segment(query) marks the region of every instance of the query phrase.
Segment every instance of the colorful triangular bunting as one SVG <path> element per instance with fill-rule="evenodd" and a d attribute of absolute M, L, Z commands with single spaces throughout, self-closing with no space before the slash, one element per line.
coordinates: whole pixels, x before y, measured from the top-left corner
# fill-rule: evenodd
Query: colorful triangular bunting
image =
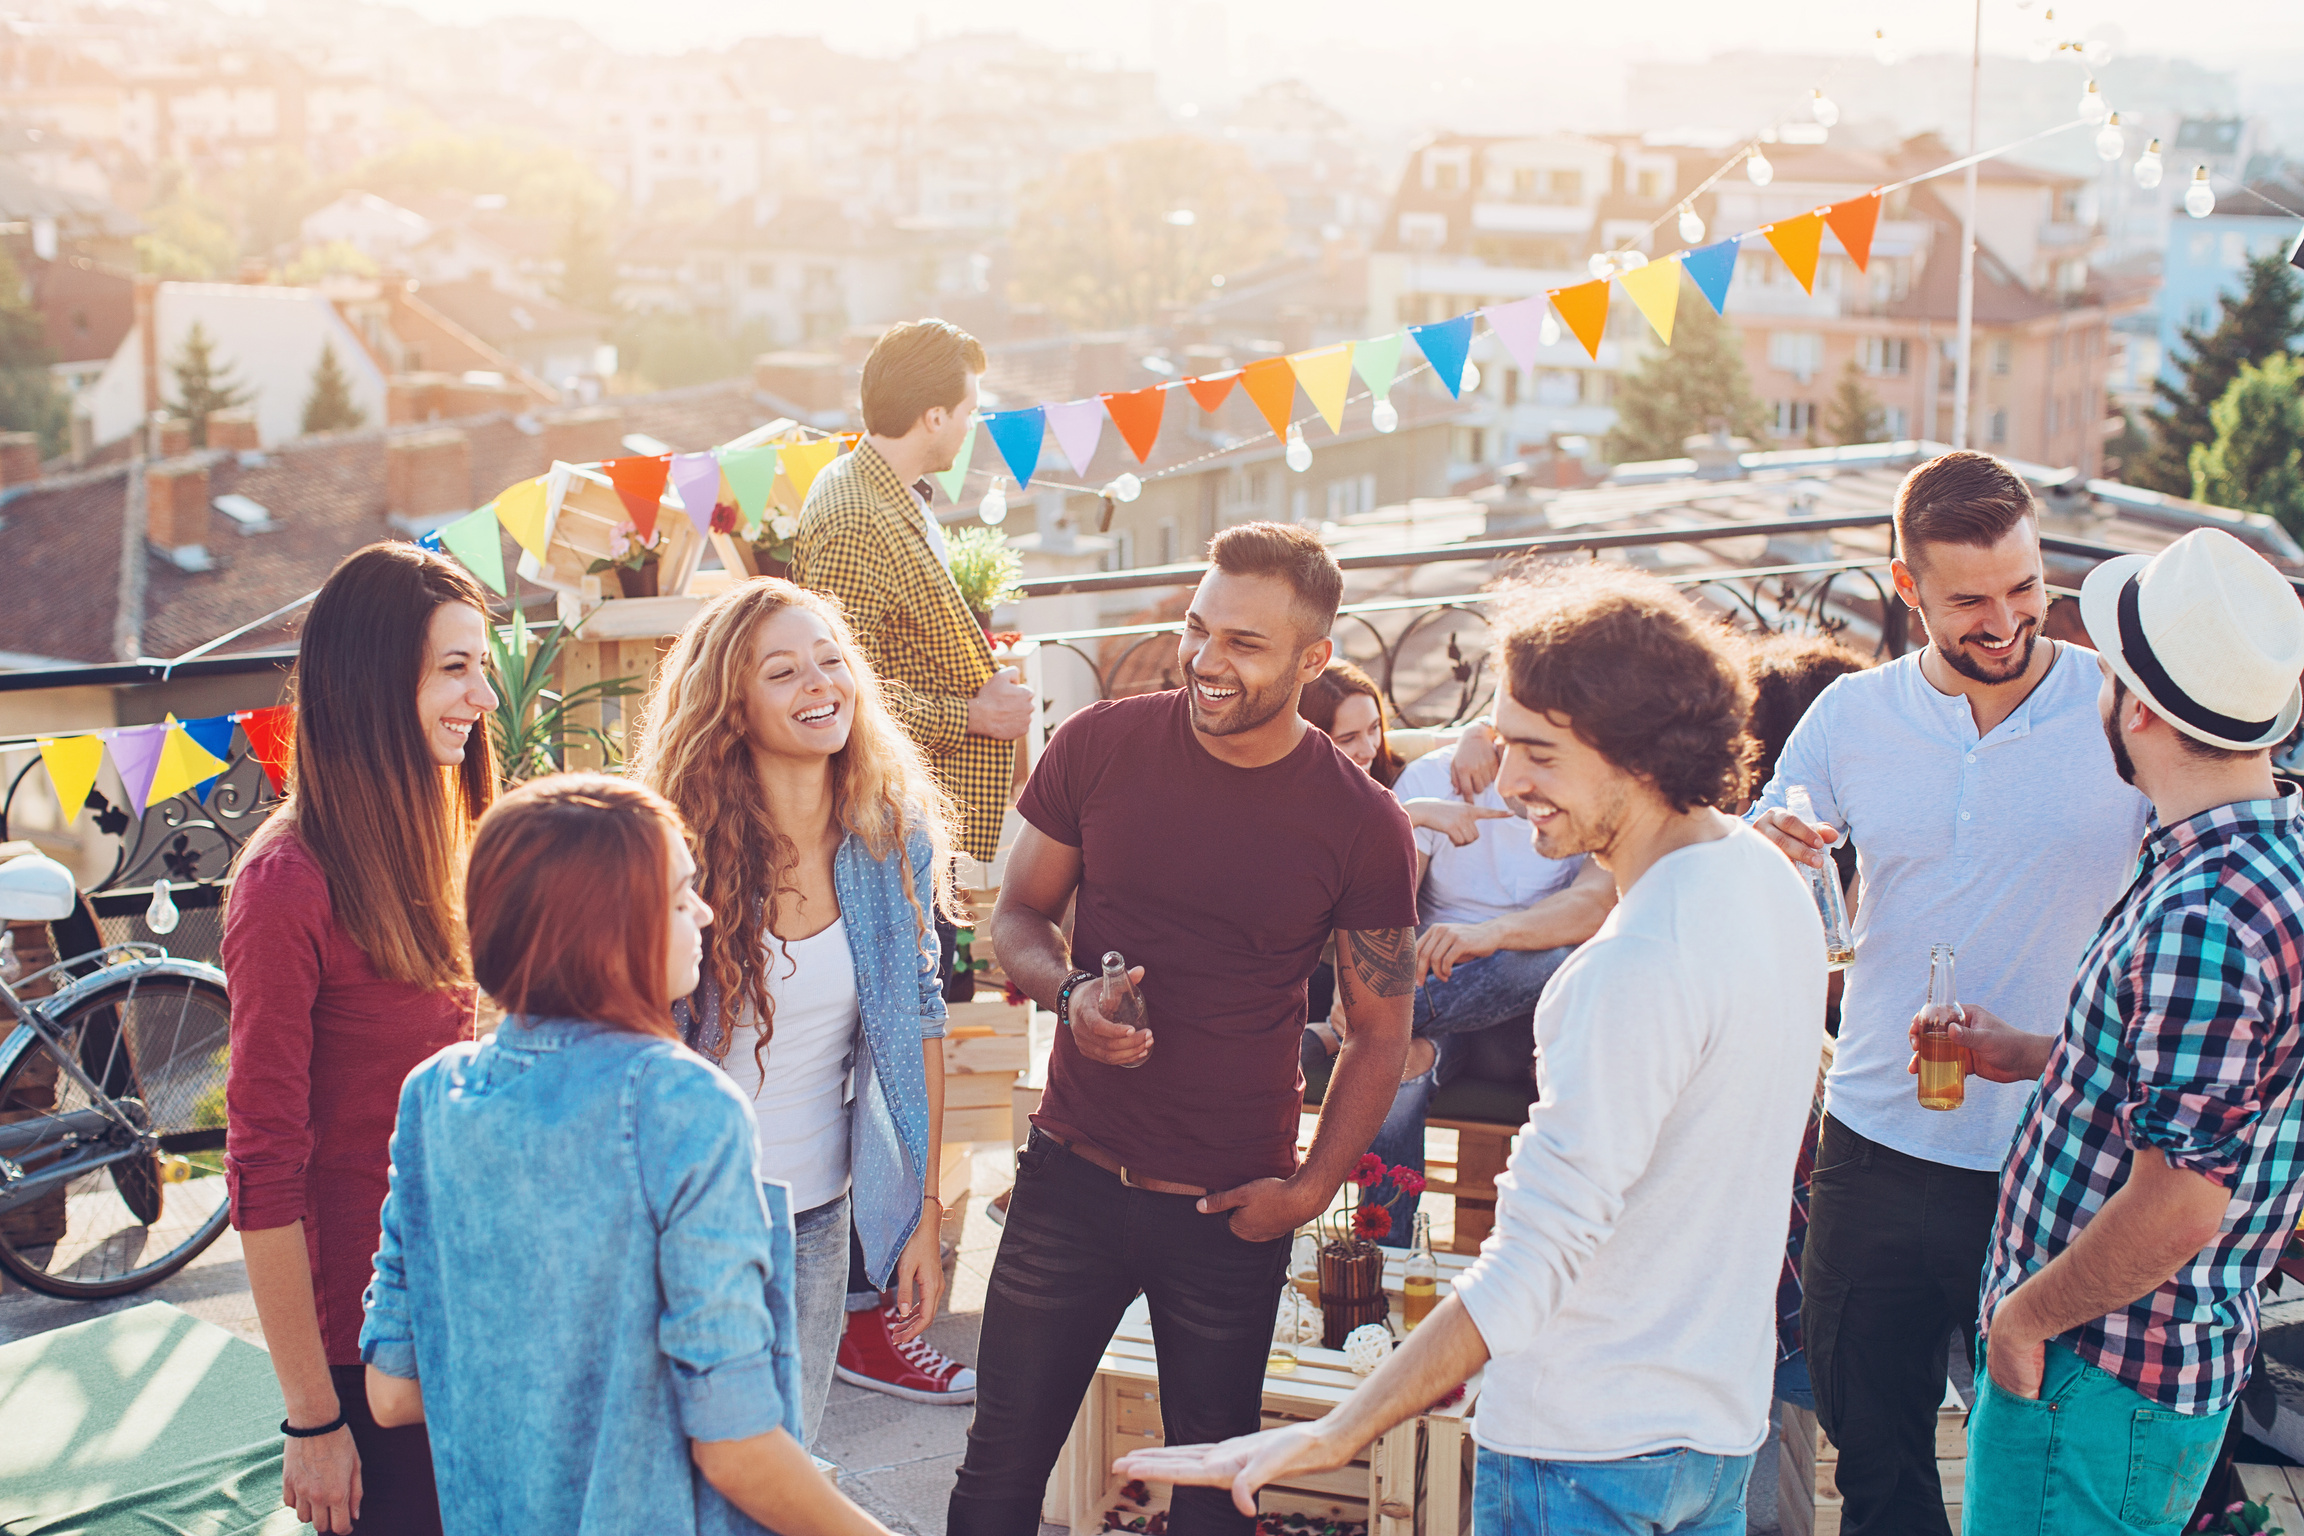
<path fill-rule="evenodd" d="M 1285 437 L 1291 420 L 1296 389 L 1296 378 L 1287 358 L 1264 358 L 1248 365 L 1242 372 L 1242 386 L 1276 436 Z"/>
<path fill-rule="evenodd" d="M 1396 331 L 1384 337 L 1362 340 L 1357 345 L 1354 357 L 1354 368 L 1377 400 L 1386 399 L 1396 377 L 1401 348 L 1401 335 Z"/>
<path fill-rule="evenodd" d="M 1163 414 L 1166 391 L 1158 385 L 1134 391 L 1104 394 L 1101 399 L 1115 426 L 1140 464 L 1146 464 L 1155 444 Z"/>
<path fill-rule="evenodd" d="M 1536 296 L 1506 304 L 1484 308 L 1481 313 L 1518 365 L 1523 369 L 1534 368 L 1541 343 L 1541 334 L 1548 303 L 1546 295 Z"/>
<path fill-rule="evenodd" d="M 1670 345 L 1676 313 L 1680 283 L 1679 261 L 1666 258 L 1620 274 L 1619 278 L 1624 288 L 1666 346 Z"/>
<path fill-rule="evenodd" d="M 795 495 L 804 505 L 810 489 L 820 473 L 839 453 L 838 440 L 829 436 L 782 447 L 778 461 L 783 473 L 792 486 Z"/>
<path fill-rule="evenodd" d="M 1043 408 L 1034 407 L 991 413 L 984 418 L 986 427 L 1002 457 L 1021 490 L 1027 487 L 1037 467 L 1042 450 L 1046 421 Z"/>
<path fill-rule="evenodd" d="M 1209 376 L 1189 378 L 1183 382 L 1203 411 L 1212 412 L 1218 409 L 1231 390 L 1234 383 L 1240 376 L 1238 369 Z"/>
<path fill-rule="evenodd" d="M 1064 402 L 1044 402 L 1042 408 L 1047 424 L 1076 474 L 1085 476 L 1099 441 L 1105 412 L 1101 398 L 1093 398 Z"/>
<path fill-rule="evenodd" d="M 747 534 L 756 533 L 762 521 L 777 471 L 778 449 L 772 446 L 758 446 L 744 449 L 722 450 L 719 455 L 720 466 L 744 520 Z"/>
<path fill-rule="evenodd" d="M 1549 297 L 1563 320 L 1596 362 L 1598 347 L 1604 335 L 1610 300 L 1606 280 L 1593 280 L 1551 292 Z"/>
<path fill-rule="evenodd" d="M 112 757 L 126 792 L 127 808 L 140 812 L 149 805 L 148 795 L 153 785 L 167 737 L 173 732 L 166 723 L 124 728 L 114 733 L 112 740 Z"/>
<path fill-rule="evenodd" d="M 681 504 L 700 535 L 709 534 L 720 487 L 721 473 L 719 464 L 711 452 L 675 454 L 671 464 L 671 478 Z"/>
<path fill-rule="evenodd" d="M 507 590 L 501 546 L 500 524 L 492 504 L 477 510 L 439 529 L 441 545 L 492 590 L 502 596 Z"/>
<path fill-rule="evenodd" d="M 601 465 L 627 509 L 643 541 L 653 537 L 660 505 L 666 486 L 670 468 L 670 457 L 666 455 L 617 458 Z"/>
<path fill-rule="evenodd" d="M 1817 212 L 1811 212 L 1770 225 L 1766 232 L 1767 239 L 1805 290 L 1812 293 L 1824 221 Z"/>
<path fill-rule="evenodd" d="M 1881 193 L 1875 191 L 1864 196 L 1832 205 L 1822 211 L 1825 222 L 1838 239 L 1845 252 L 1861 272 L 1868 270 L 1868 259 L 1882 203 Z"/>
<path fill-rule="evenodd" d="M 1685 252 L 1682 257 L 1682 266 L 1716 314 L 1724 314 L 1725 304 L 1738 259 L 1739 240 L 1731 238 Z"/>
<path fill-rule="evenodd" d="M 103 761 L 104 739 L 96 734 L 69 738 L 40 738 L 37 744 L 67 826 L 86 804 Z"/>
<path fill-rule="evenodd" d="M 957 503 L 964 489 L 974 450 L 974 444 L 978 435 L 976 423 L 972 421 L 949 470 L 932 472 L 931 478 L 942 487 L 948 501 Z"/>
<path fill-rule="evenodd" d="M 1466 314 L 1444 321 L 1408 327 L 1408 332 L 1433 368 L 1439 380 L 1453 397 L 1459 396 L 1474 327 L 1474 315 Z"/>
<path fill-rule="evenodd" d="M 170 715 L 162 735 L 160 750 L 143 804 L 150 807 L 191 789 L 204 780 L 220 775 L 228 765 L 203 747 Z"/>
<path fill-rule="evenodd" d="M 227 714 L 182 722 L 184 729 L 198 745 L 220 761 L 229 762 L 230 747 L 235 728 L 233 716 Z M 221 770 L 194 785 L 197 796 L 204 805 L 209 792 L 221 774 Z"/>
<path fill-rule="evenodd" d="M 518 483 L 499 494 L 494 503 L 496 517 L 518 545 L 540 562 L 544 559 L 548 535 L 549 510 L 545 480 L 541 476 Z"/>
<path fill-rule="evenodd" d="M 251 753 L 258 761 L 275 793 L 284 793 L 292 755 L 294 717 L 292 707 L 285 705 L 275 705 L 252 711 L 242 717 L 240 724 L 248 739 Z"/>
<path fill-rule="evenodd" d="M 1287 360 L 1296 380 L 1333 433 L 1341 433 L 1343 408 L 1350 386 L 1354 343 L 1346 342 L 1290 355 Z"/>

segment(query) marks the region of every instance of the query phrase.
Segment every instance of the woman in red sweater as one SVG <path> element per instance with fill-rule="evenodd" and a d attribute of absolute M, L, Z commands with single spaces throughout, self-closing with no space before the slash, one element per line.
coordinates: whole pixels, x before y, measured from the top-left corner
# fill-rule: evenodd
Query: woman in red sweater
<path fill-rule="evenodd" d="M 496 775 L 484 717 L 498 702 L 488 683 L 486 593 L 459 565 L 406 543 L 370 545 L 343 560 L 316 597 L 302 635 L 294 677 L 295 747 L 289 796 L 242 853 L 227 908 L 223 955 L 232 1005 L 226 1173 L 253 1297 L 287 1407 L 283 1501 L 323 1533 L 439 1533 L 429 1445 L 421 1426 L 382 1430 L 369 1415 L 358 1340 L 388 1182 L 388 1149 L 401 1081 L 440 1047 L 472 1037 L 474 998 L 461 916 L 461 874 L 474 823 L 493 798 Z"/>

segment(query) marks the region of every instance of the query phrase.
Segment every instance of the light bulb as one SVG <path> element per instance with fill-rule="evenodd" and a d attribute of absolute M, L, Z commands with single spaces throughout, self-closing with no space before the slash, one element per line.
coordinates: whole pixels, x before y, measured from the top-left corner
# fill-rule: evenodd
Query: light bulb
<path fill-rule="evenodd" d="M 1620 273 L 1638 270 L 1649 262 L 1644 253 L 1631 249 L 1616 253 L 1615 261 Z"/>
<path fill-rule="evenodd" d="M 2092 123 L 2103 123 L 2109 109 L 2096 81 L 2092 77 L 2088 82 L 2077 109 L 2080 116 L 2086 121 Z"/>
<path fill-rule="evenodd" d="M 0 927 L 0 984 L 12 984 L 23 975 L 23 965 L 16 951 L 12 928 Z"/>
<path fill-rule="evenodd" d="M 1547 348 L 1556 345 L 1561 341 L 1561 330 L 1556 317 L 1548 310 L 1542 318 L 1540 329 L 1540 343 Z"/>
<path fill-rule="evenodd" d="M 2157 187 L 2161 181 L 2164 167 L 2160 152 L 2160 142 L 2156 137 L 2149 141 L 2147 149 L 2134 164 L 2133 171 L 2136 182 L 2141 188 L 2150 189 Z"/>
<path fill-rule="evenodd" d="M 1128 503 L 1135 501 L 1142 494 L 1142 480 L 1133 473 L 1123 473 L 1111 483 L 1111 492 L 1118 501 Z"/>
<path fill-rule="evenodd" d="M 2095 137 L 2095 148 L 2100 158 L 2107 161 L 2116 161 L 2124 151 L 2124 136 L 2121 130 L 2120 115 L 2113 111 Z"/>
<path fill-rule="evenodd" d="M 180 913 L 170 895 L 170 882 L 164 878 L 154 882 L 150 903 L 145 914 L 146 927 L 155 935 L 164 936 L 170 933 L 179 925 Z"/>
<path fill-rule="evenodd" d="M 1773 166 L 1761 152 L 1756 144 L 1749 149 L 1746 171 L 1749 179 L 1754 186 L 1766 187 L 1773 178 Z"/>
<path fill-rule="evenodd" d="M 2111 61 L 2114 51 L 2111 41 L 2101 36 L 2089 38 L 2079 45 L 2079 51 L 2089 65 L 2100 68 Z"/>
<path fill-rule="evenodd" d="M 1460 384 L 1460 393 L 1467 394 L 1475 392 L 1480 388 L 1482 377 L 1476 363 L 1467 358 Z"/>
<path fill-rule="evenodd" d="M 2209 181 L 2209 170 L 2204 164 L 2196 168 L 2195 177 L 2187 188 L 2183 201 L 2189 215 L 2197 219 L 2209 216 L 2215 208 L 2215 196 Z"/>
<path fill-rule="evenodd" d="M 1000 484 L 996 481 L 985 493 L 979 505 L 978 512 L 979 519 L 988 526 L 997 526 L 1005 521 L 1008 511 L 1007 500 Z"/>
<path fill-rule="evenodd" d="M 1615 275 L 1616 269 L 1614 253 L 1603 252 L 1595 254 L 1588 259 L 1588 270 L 1594 280 L 1604 281 Z"/>
<path fill-rule="evenodd" d="M 1812 93 L 1811 109 L 1816 121 L 1827 128 L 1834 126 L 1839 119 L 1840 112 L 1837 104 L 1824 94 L 1820 88 L 1816 88 Z"/>
<path fill-rule="evenodd" d="M 1301 474 L 1310 468 L 1312 461 L 1312 452 L 1303 437 L 1300 426 L 1291 423 L 1288 429 L 1285 459 L 1288 469 Z"/>
<path fill-rule="evenodd" d="M 1897 45 L 1886 36 L 1884 29 L 1876 29 L 1872 42 L 1872 52 L 1877 62 L 1884 66 L 1893 65 L 1897 60 L 1898 52 Z"/>
<path fill-rule="evenodd" d="M 1684 205 L 1679 214 L 1678 229 L 1682 239 L 1691 246 L 1699 244 L 1705 239 L 1706 227 L 1703 220 L 1690 205 Z"/>
<path fill-rule="evenodd" d="M 1400 425 L 1398 411 L 1387 398 L 1380 398 L 1373 404 L 1371 412 L 1371 424 L 1379 433 L 1390 433 Z"/>

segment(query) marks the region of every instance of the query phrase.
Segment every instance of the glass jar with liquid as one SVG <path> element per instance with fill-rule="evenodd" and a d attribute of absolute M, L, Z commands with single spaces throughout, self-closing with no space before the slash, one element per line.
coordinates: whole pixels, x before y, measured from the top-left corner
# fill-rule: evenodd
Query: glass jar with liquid
<path fill-rule="evenodd" d="M 1402 1319 L 1405 1330 L 1412 1332 L 1437 1304 L 1438 1267 L 1431 1247 L 1428 1214 L 1420 1211 L 1415 1214 L 1412 1246 L 1403 1263 Z"/>
<path fill-rule="evenodd" d="M 1964 1079 L 1969 1068 L 1968 1052 L 1956 1043 L 1950 1029 L 1952 1020 L 1964 1022 L 1965 1016 L 1958 1006 L 1954 974 L 1954 949 L 1948 944 L 1932 946 L 1927 999 L 1929 1014 L 1919 1033 L 1916 1052 L 1918 1059 L 1918 1100 L 1923 1108 L 1945 1111 L 1956 1110 L 1964 1105 Z"/>
<path fill-rule="evenodd" d="M 1808 878 L 1823 930 L 1828 969 L 1841 969 L 1852 963 L 1854 956 L 1852 933 L 1837 864 L 1827 855 L 1821 868 L 1801 865 L 1801 872 Z M 1785 810 L 1810 826 L 1820 825 L 1808 788 L 1801 783 L 1787 786 Z"/>
<path fill-rule="evenodd" d="M 1266 1375 L 1290 1375 L 1296 1371 L 1300 1362 L 1299 1344 L 1303 1304 L 1301 1296 L 1293 1286 L 1281 1289 L 1272 1338 L 1268 1351 Z"/>

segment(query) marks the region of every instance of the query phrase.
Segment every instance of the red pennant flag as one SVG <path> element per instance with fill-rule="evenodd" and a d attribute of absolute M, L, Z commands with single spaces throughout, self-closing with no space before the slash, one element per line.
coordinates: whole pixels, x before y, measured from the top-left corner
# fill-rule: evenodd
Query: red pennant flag
<path fill-rule="evenodd" d="M 1217 410 L 1229 393 L 1240 374 L 1236 371 L 1210 377 L 1185 379 L 1185 386 L 1204 411 L 1212 412 Z"/>
<path fill-rule="evenodd" d="M 623 458 L 609 461 L 602 465 L 627 509 L 642 540 L 653 538 L 660 503 L 666 487 L 670 469 L 670 455 Z"/>
<path fill-rule="evenodd" d="M 1881 194 L 1876 191 L 1862 197 L 1833 205 L 1823 210 L 1824 219 L 1860 272 L 1867 270 L 1869 250 L 1873 240 L 1882 201 Z"/>
<path fill-rule="evenodd" d="M 284 793 L 293 747 L 293 710 L 289 705 L 275 705 L 250 712 L 239 722 L 248 739 L 251 753 L 258 761 L 275 793 Z"/>
<path fill-rule="evenodd" d="M 1555 308 L 1596 362 L 1598 346 L 1603 338 L 1610 304 L 1609 286 L 1605 280 L 1595 280 L 1550 292 L 1550 297 Z"/>
<path fill-rule="evenodd" d="M 1242 374 L 1243 387 L 1277 436 L 1285 438 L 1290 423 L 1297 385 L 1294 371 L 1285 357 L 1264 359 L 1246 366 Z"/>
<path fill-rule="evenodd" d="M 1163 414 L 1166 390 L 1155 386 L 1130 392 L 1102 394 L 1101 398 L 1110 417 L 1140 464 L 1145 464 L 1154 446 Z"/>

